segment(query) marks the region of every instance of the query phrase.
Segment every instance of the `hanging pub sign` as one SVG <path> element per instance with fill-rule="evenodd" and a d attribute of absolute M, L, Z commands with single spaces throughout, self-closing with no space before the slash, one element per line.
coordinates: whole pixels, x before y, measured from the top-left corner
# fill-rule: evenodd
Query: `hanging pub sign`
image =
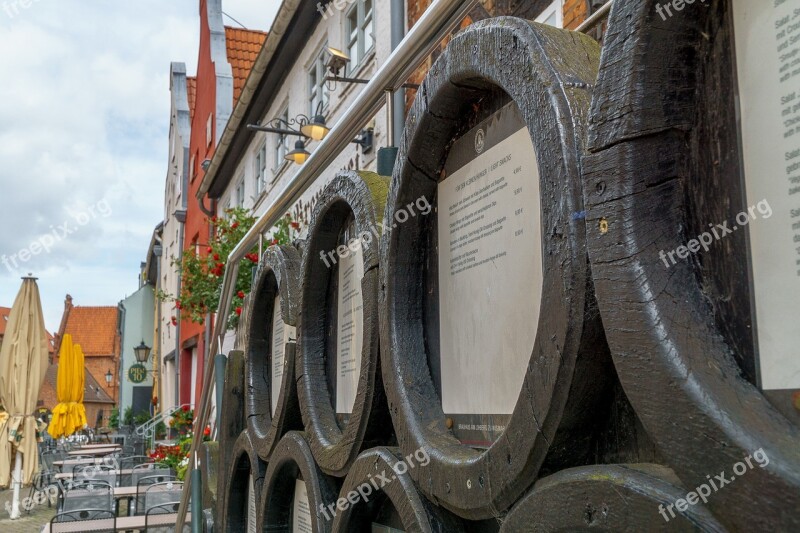
<path fill-rule="evenodd" d="M 142 363 L 138 363 L 131 366 L 128 371 L 128 380 L 135 384 L 139 384 L 145 381 L 147 376 L 147 369 Z"/>

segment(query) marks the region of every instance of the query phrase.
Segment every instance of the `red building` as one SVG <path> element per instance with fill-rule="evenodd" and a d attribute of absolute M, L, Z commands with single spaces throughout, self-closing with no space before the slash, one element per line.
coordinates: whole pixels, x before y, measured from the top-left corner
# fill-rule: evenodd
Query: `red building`
<path fill-rule="evenodd" d="M 232 112 L 235 103 L 266 37 L 264 32 L 225 27 L 223 23 L 221 0 L 200 0 L 200 37 L 197 75 L 195 81 L 190 143 L 189 184 L 188 198 L 195 199 L 204 172 L 203 162 L 211 159 L 219 139 Z M 206 344 L 206 328 L 213 329 L 213 322 L 210 317 L 203 325 L 184 320 L 180 321 L 180 337 L 179 391 L 180 403 L 198 404 L 201 396 L 203 374 L 206 360 L 209 356 Z M 198 253 L 205 255 L 210 234 L 208 218 L 213 206 L 209 205 L 202 206 L 191 199 L 187 207 L 184 244 L 185 249 L 193 248 Z"/>

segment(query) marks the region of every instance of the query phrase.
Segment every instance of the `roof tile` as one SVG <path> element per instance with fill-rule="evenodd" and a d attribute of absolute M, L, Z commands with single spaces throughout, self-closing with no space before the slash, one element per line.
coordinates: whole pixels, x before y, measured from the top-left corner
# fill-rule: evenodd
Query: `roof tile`
<path fill-rule="evenodd" d="M 117 350 L 116 342 L 117 332 L 117 307 L 87 307 L 77 306 L 70 309 L 64 334 L 71 334 L 74 343 L 80 345 L 85 356 L 110 355 L 116 354 Z"/>
<path fill-rule="evenodd" d="M 267 33 L 259 31 L 234 28 L 226 26 L 226 34 L 227 54 L 228 60 L 232 67 L 234 84 L 234 105 L 238 100 L 252 67 L 267 37 Z"/>

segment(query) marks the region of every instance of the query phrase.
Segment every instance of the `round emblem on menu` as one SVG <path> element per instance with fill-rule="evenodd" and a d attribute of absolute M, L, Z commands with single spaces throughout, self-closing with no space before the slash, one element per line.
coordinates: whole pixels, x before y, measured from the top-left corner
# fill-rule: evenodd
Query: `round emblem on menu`
<path fill-rule="evenodd" d="M 482 153 L 485 147 L 485 132 L 482 128 L 477 131 L 475 139 L 475 149 L 478 154 Z"/>
<path fill-rule="evenodd" d="M 137 363 L 130 367 L 128 373 L 128 377 L 131 382 L 136 384 L 144 382 L 147 376 L 147 370 L 145 366 L 141 364 Z"/>

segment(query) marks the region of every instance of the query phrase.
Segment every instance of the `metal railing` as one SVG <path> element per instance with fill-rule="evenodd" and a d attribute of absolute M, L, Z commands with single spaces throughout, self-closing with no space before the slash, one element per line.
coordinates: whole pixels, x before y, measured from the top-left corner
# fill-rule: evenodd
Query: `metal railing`
<path fill-rule="evenodd" d="M 171 417 L 176 413 L 186 407 L 193 408 L 193 404 L 183 404 L 172 409 L 166 412 L 161 412 L 143 424 L 135 428 L 135 434 L 149 441 L 150 449 L 154 448 L 155 435 L 158 424 L 162 422 L 167 418 Z"/>
<path fill-rule="evenodd" d="M 454 30 L 473 8 L 478 4 L 478 0 L 435 0 L 428 8 L 383 65 L 378 70 L 370 81 L 293 178 L 281 191 L 277 199 L 255 223 L 230 254 L 226 266 L 216 321 L 209 351 L 216 344 L 221 349 L 227 311 L 231 304 L 239 263 L 252 248 L 258 245 L 261 235 L 277 223 L 319 176 L 350 143 L 387 102 L 386 94 L 390 95 L 405 83 L 412 74 L 428 57 L 450 32 Z M 209 363 L 205 368 L 199 414 L 196 420 L 205 421 L 195 426 L 201 426 L 208 420 L 214 379 L 215 365 Z M 577 31 L 587 32 L 608 15 L 613 0 L 611 0 L 582 24 Z M 187 476 L 176 523 L 185 523 L 189 496 L 192 492 L 192 476 Z M 190 452 L 193 468 L 198 468 L 197 447 L 201 439 L 194 439 Z"/>

